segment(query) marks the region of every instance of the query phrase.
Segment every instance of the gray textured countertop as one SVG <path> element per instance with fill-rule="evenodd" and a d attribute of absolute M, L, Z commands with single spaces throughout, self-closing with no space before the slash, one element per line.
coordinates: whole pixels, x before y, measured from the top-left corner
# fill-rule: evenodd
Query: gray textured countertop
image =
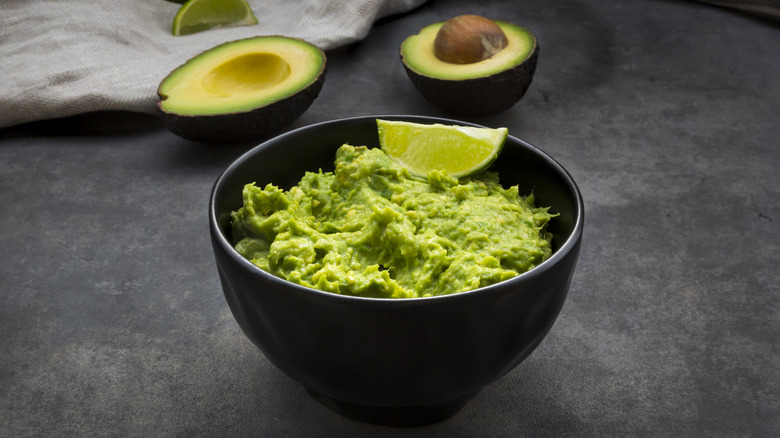
<path fill-rule="evenodd" d="M 547 151 L 568 169 L 582 190 L 587 212 L 582 252 L 566 304 L 550 334 L 525 362 L 477 395 L 459 414 L 444 423 L 409 430 L 374 426 L 341 418 L 311 399 L 303 388 L 273 367 L 239 330 L 222 296 L 208 236 L 207 199 L 217 175 L 248 146 L 216 147 L 189 142 L 168 133 L 153 116 L 127 113 L 100 113 L 0 130 L 0 436 L 454 436 L 776 436 L 780 434 L 780 61 L 780 25 L 692 1 L 469 2 L 436 0 L 408 14 L 378 23 L 365 41 L 329 53 L 329 73 L 320 97 L 290 129 L 325 120 L 365 114 L 413 114 L 450 116 L 425 102 L 406 78 L 397 56 L 401 40 L 425 25 L 467 12 L 523 24 L 537 34 L 541 48 L 537 73 L 526 97 L 512 109 L 494 116 L 468 119 L 489 126 L 507 126 L 511 133 Z"/>

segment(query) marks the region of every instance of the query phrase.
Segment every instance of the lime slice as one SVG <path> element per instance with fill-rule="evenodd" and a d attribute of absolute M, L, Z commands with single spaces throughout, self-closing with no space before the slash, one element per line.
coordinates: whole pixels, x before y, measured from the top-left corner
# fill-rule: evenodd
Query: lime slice
<path fill-rule="evenodd" d="M 479 128 L 466 126 L 435 124 L 430 125 L 399 121 L 389 121 L 377 119 L 380 148 L 389 156 L 397 160 L 414 175 L 426 177 L 431 170 L 443 170 L 449 175 L 456 178 L 475 174 L 486 169 L 498 156 L 508 135 L 508 128 Z"/>
<path fill-rule="evenodd" d="M 258 24 L 258 21 L 246 0 L 189 0 L 181 6 L 174 19 L 172 30 L 174 36 L 186 35 L 215 28 Z"/>

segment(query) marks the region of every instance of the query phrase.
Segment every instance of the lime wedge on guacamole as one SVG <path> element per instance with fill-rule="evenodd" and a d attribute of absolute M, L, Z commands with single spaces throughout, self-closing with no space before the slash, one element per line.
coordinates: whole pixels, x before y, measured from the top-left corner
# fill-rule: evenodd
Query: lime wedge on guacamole
<path fill-rule="evenodd" d="M 246 0 L 189 0 L 181 6 L 173 21 L 172 32 L 174 36 L 178 36 L 191 34 L 215 28 L 258 24 L 258 21 Z"/>
<path fill-rule="evenodd" d="M 508 128 L 480 128 L 468 126 L 433 124 L 422 124 L 400 121 L 377 120 L 380 147 L 387 155 L 396 160 L 409 170 L 411 174 L 425 177 L 431 170 L 440 170 L 455 178 L 477 174 L 487 168 L 498 156 L 508 135 Z"/>

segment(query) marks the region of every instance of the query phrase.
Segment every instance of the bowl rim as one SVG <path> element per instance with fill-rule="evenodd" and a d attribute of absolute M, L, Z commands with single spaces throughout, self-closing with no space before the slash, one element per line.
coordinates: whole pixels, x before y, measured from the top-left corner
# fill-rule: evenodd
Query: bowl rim
<path fill-rule="evenodd" d="M 502 289 L 513 283 L 522 282 L 542 274 L 550 269 L 577 247 L 582 236 L 584 224 L 584 204 L 580 190 L 569 172 L 554 158 L 534 145 L 512 135 L 508 136 L 507 141 L 512 141 L 532 150 L 563 176 L 564 181 L 574 196 L 574 221 L 571 234 L 549 258 L 533 268 L 514 277 L 497 283 L 472 290 L 437 296 L 406 298 L 384 298 L 347 295 L 324 291 L 297 284 L 264 271 L 237 252 L 219 226 L 219 216 L 216 211 L 217 195 L 228 175 L 268 145 L 282 141 L 288 137 L 293 137 L 304 131 L 315 130 L 323 126 L 377 119 L 402 120 L 423 123 L 439 123 L 465 125 L 484 128 L 486 126 L 470 122 L 434 116 L 416 115 L 382 115 L 361 115 L 327 120 L 307 125 L 285 132 L 266 140 L 242 153 L 223 169 L 212 186 L 209 198 L 209 227 L 213 244 L 218 245 L 232 260 L 251 273 L 273 283 L 296 290 L 304 294 L 312 294 L 335 300 L 342 300 L 365 303 L 381 303 L 385 305 L 392 303 L 397 306 L 416 305 L 433 302 L 466 299 L 476 294 L 483 294 Z"/>

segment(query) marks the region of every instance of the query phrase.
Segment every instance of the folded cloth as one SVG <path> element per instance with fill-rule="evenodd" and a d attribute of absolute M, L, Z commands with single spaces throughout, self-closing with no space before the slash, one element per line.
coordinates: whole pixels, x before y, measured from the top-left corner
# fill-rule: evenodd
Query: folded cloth
<path fill-rule="evenodd" d="M 124 110 L 155 113 L 156 89 L 162 79 L 172 70 L 200 52 L 227 41 L 259 35 L 281 35 L 303 39 L 327 50 L 365 38 L 376 19 L 408 11 L 422 4 L 424 0 L 248 0 L 260 24 L 252 26 L 220 28 L 184 36 L 173 36 L 171 30 L 173 18 L 181 5 L 163 0 L 1 0 L 0 12 L 0 128 L 31 121 L 61 117 L 99 110 Z"/>

